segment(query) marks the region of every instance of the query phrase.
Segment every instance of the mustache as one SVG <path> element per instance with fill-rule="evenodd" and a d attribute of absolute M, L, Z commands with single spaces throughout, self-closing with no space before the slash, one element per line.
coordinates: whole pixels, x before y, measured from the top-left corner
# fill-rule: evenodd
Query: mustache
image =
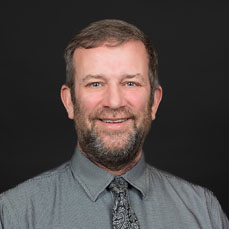
<path fill-rule="evenodd" d="M 135 120 L 136 118 L 135 114 L 129 110 L 129 109 L 125 107 L 121 107 L 116 109 L 114 109 L 107 107 L 98 110 L 94 113 L 90 115 L 89 119 L 93 121 L 94 120 L 109 118 L 113 118 L 120 117 L 124 118 L 133 119 Z"/>

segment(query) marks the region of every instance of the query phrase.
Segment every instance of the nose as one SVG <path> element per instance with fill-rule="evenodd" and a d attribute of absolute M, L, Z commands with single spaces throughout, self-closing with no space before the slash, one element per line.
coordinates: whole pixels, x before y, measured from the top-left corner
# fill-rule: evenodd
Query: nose
<path fill-rule="evenodd" d="M 103 105 L 110 108 L 115 109 L 119 108 L 124 106 L 124 102 L 125 98 L 124 98 L 122 89 L 120 85 L 110 85 L 107 89 L 104 98 L 104 103 Z"/>

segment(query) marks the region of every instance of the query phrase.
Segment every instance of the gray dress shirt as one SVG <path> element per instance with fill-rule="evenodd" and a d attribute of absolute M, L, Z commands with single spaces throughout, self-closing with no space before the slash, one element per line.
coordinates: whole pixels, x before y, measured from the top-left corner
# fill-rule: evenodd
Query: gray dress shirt
<path fill-rule="evenodd" d="M 107 188 L 114 176 L 102 169 L 98 167 L 81 154 L 77 148 L 73 156 L 72 160 L 56 169 L 42 174 L 19 185 L 15 188 L 8 191 L 0 195 L 0 229 L 83 229 L 107 229 L 112 228 L 111 210 L 113 205 L 113 197 L 111 192 Z M 211 192 L 206 189 L 183 180 L 167 173 L 159 170 L 145 163 L 143 156 L 136 166 L 122 176 L 130 183 L 129 195 L 130 203 L 136 214 L 140 224 L 141 229 L 213 229 L 229 228 L 229 223 L 218 202 Z"/>

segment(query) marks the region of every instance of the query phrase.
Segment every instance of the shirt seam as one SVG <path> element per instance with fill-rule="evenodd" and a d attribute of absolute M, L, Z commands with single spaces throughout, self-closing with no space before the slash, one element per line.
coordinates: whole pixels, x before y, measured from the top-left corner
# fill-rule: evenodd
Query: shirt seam
<path fill-rule="evenodd" d="M 17 211 L 13 209 L 13 205 L 9 199 L 5 196 L 2 196 L 2 200 L 5 199 L 8 203 L 5 207 L 7 211 L 8 217 L 9 215 L 10 222 L 11 222 L 13 226 L 19 226 L 20 228 L 19 218 L 16 212 Z M 14 214 L 16 218 L 16 220 L 18 225 L 15 225 L 15 224 L 12 218 L 12 214 L 10 214 L 10 212 L 7 206 L 7 205 L 11 208 L 11 212 L 14 213 Z"/>
<path fill-rule="evenodd" d="M 216 220 L 218 223 L 220 215 L 219 214 L 219 210 L 218 212 L 219 207 L 220 206 L 218 201 L 215 197 L 212 191 L 211 191 L 207 189 L 204 189 L 205 193 L 204 193 L 205 195 L 207 211 L 208 211 L 209 220 L 211 223 L 212 225 L 212 221 L 210 217 L 211 216 L 213 216 L 214 220 L 213 222 L 215 227 L 218 224 L 215 224 Z M 208 206 L 210 205 L 211 207 Z M 217 207 L 218 209 L 216 209 Z"/>

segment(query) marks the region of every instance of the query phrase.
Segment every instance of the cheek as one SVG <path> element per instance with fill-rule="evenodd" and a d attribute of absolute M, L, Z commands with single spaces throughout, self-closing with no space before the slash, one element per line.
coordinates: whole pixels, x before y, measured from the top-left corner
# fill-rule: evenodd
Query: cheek
<path fill-rule="evenodd" d="M 93 94 L 94 95 L 84 93 L 80 91 L 79 92 L 76 97 L 76 98 L 79 102 L 81 107 L 81 110 L 82 108 L 85 114 L 89 114 L 94 111 L 94 110 L 98 105 L 99 103 L 100 105 L 100 100 L 101 100 L 99 95 Z"/>
<path fill-rule="evenodd" d="M 137 112 L 141 111 L 145 111 L 146 107 L 148 107 L 150 96 L 150 94 L 143 90 L 135 92 L 137 91 L 130 92 L 125 95 L 129 103 L 136 111 Z"/>

